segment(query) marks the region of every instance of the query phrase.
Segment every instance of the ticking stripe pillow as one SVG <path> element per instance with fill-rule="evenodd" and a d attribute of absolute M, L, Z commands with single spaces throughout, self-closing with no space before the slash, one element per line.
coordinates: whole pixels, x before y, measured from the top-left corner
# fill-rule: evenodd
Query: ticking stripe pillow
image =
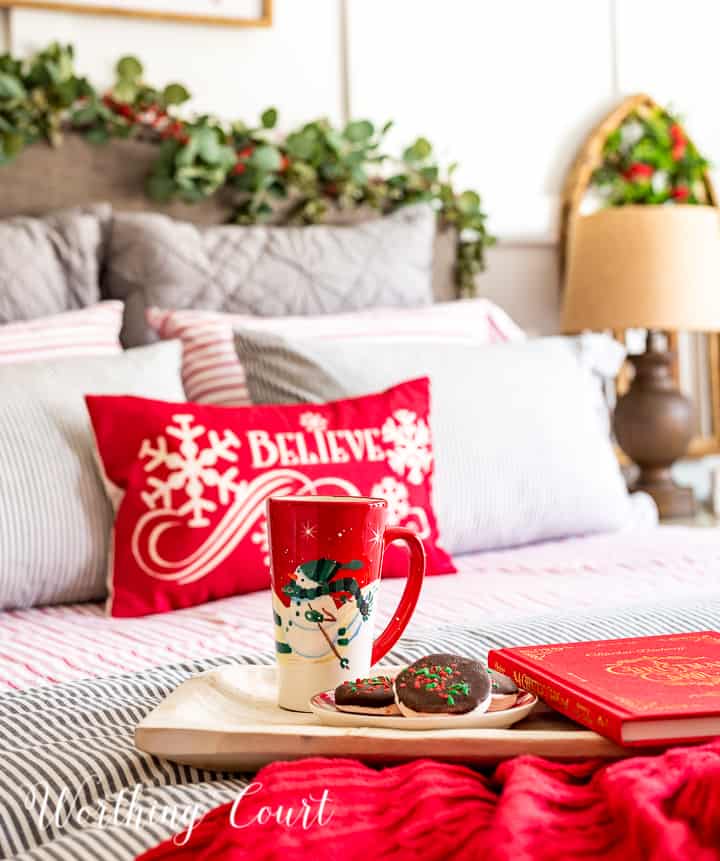
<path fill-rule="evenodd" d="M 255 331 L 272 335 L 342 341 L 372 340 L 376 342 L 392 342 L 418 338 L 478 344 L 489 344 L 524 340 L 525 334 L 502 309 L 485 299 L 471 299 L 409 309 L 382 308 L 338 314 L 270 318 L 199 310 L 165 310 L 150 307 L 145 314 L 148 324 L 163 339 L 181 339 L 183 344 L 183 382 L 188 400 L 200 403 L 229 406 L 251 404 L 245 372 L 238 358 L 233 341 L 235 331 Z"/>
<path fill-rule="evenodd" d="M 119 338 L 123 312 L 123 303 L 118 301 L 107 301 L 83 309 L 30 320 L 0 325 L 0 364 L 12 364 L 76 356 L 107 356 L 119 354 L 122 350 Z"/>
<path fill-rule="evenodd" d="M 106 591 L 107 553 L 113 515 L 95 461 L 93 435 L 84 400 L 85 394 L 132 394 L 182 402 L 179 343 L 170 341 L 109 356 L 78 356 L 18 364 L 0 364 L 0 390 L 4 396 L 0 418 L 0 609 L 91 600 L 103 597 Z"/>

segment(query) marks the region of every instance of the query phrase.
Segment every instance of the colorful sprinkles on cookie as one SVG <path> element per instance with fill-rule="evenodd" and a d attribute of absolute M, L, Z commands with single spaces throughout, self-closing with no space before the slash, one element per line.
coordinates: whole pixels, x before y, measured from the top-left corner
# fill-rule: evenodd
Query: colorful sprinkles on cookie
<path fill-rule="evenodd" d="M 470 696 L 470 687 L 467 681 L 461 681 L 461 673 L 457 667 L 457 662 L 444 665 L 434 665 L 416 670 L 410 668 L 410 674 L 415 676 L 413 683 L 415 690 L 423 687 L 428 691 L 433 690 L 437 696 L 447 701 L 448 705 L 454 706 L 458 696 Z M 398 687 L 407 687 L 406 682 L 401 682 Z"/>
<path fill-rule="evenodd" d="M 396 698 L 399 706 L 418 714 L 463 714 L 473 710 L 488 699 L 490 692 L 490 680 L 484 667 L 477 661 L 452 654 L 436 654 L 422 658 L 401 672 L 395 682 Z"/>
<path fill-rule="evenodd" d="M 355 680 L 344 683 L 351 693 L 383 690 L 384 691 L 392 691 L 392 683 L 388 676 L 376 676 L 368 678 L 359 678 Z"/>
<path fill-rule="evenodd" d="M 372 712 L 376 710 L 392 709 L 391 713 L 396 713 L 394 693 L 392 680 L 388 676 L 379 675 L 377 676 L 369 677 L 346 681 L 335 689 L 335 705 L 340 709 L 351 707 L 354 711 L 360 709 Z"/>

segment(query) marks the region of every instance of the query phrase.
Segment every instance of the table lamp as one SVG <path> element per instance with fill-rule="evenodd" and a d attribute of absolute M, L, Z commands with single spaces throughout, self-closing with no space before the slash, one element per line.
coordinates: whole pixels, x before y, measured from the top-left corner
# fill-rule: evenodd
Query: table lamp
<path fill-rule="evenodd" d="M 563 331 L 647 329 L 646 352 L 628 357 L 636 373 L 627 393 L 618 399 L 614 416 L 614 431 L 619 445 L 640 469 L 634 488 L 651 493 L 663 518 L 690 516 L 696 508 L 692 490 L 674 484 L 670 466 L 686 453 L 693 431 L 693 406 L 678 389 L 672 376 L 673 353 L 666 348 L 665 331 L 720 331 L 720 209 L 691 205 L 639 206 L 612 207 L 574 218 L 569 233 L 567 272 L 561 323 Z"/>

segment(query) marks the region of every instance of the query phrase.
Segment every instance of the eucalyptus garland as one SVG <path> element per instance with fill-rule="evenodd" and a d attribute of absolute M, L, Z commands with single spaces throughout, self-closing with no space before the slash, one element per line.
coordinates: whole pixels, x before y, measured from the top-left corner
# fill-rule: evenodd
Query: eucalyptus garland
<path fill-rule="evenodd" d="M 475 293 L 475 276 L 485 268 L 485 249 L 494 241 L 487 231 L 479 194 L 469 189 L 458 193 L 451 182 L 456 165 L 441 170 L 429 141 L 421 136 L 396 158 L 382 151 L 391 122 L 379 128 L 367 120 L 353 120 L 340 129 L 320 118 L 282 136 L 277 130 L 278 112 L 268 107 L 254 126 L 238 121 L 227 124 L 209 115 L 187 116 L 180 111 L 191 95 L 181 83 L 171 83 L 159 90 L 145 82 L 142 63 L 132 55 L 121 58 L 116 66 L 116 81 L 109 92 L 101 93 L 75 70 L 73 46 L 54 44 L 25 61 L 6 55 L 0 56 L 0 166 L 15 157 L 27 146 L 42 140 L 59 146 L 64 131 L 73 131 L 100 145 L 116 138 L 138 137 L 158 143 L 158 155 L 147 181 L 147 194 L 156 201 L 198 202 L 226 188 L 235 204 L 229 220 L 238 224 L 255 224 L 282 213 L 283 223 L 308 224 L 321 222 L 332 210 L 370 207 L 384 214 L 411 203 L 428 202 L 435 207 L 442 225 L 454 226 L 458 235 L 455 274 L 460 295 Z"/>

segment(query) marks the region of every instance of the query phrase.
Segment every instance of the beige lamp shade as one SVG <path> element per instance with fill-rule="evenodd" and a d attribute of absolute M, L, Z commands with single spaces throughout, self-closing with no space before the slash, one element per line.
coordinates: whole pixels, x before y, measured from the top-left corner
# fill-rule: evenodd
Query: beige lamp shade
<path fill-rule="evenodd" d="M 567 276 L 562 314 L 562 329 L 566 332 L 594 330 L 640 328 L 677 330 L 720 331 L 720 210 L 710 206 L 667 205 L 606 208 L 590 215 L 575 217 L 569 237 Z"/>

